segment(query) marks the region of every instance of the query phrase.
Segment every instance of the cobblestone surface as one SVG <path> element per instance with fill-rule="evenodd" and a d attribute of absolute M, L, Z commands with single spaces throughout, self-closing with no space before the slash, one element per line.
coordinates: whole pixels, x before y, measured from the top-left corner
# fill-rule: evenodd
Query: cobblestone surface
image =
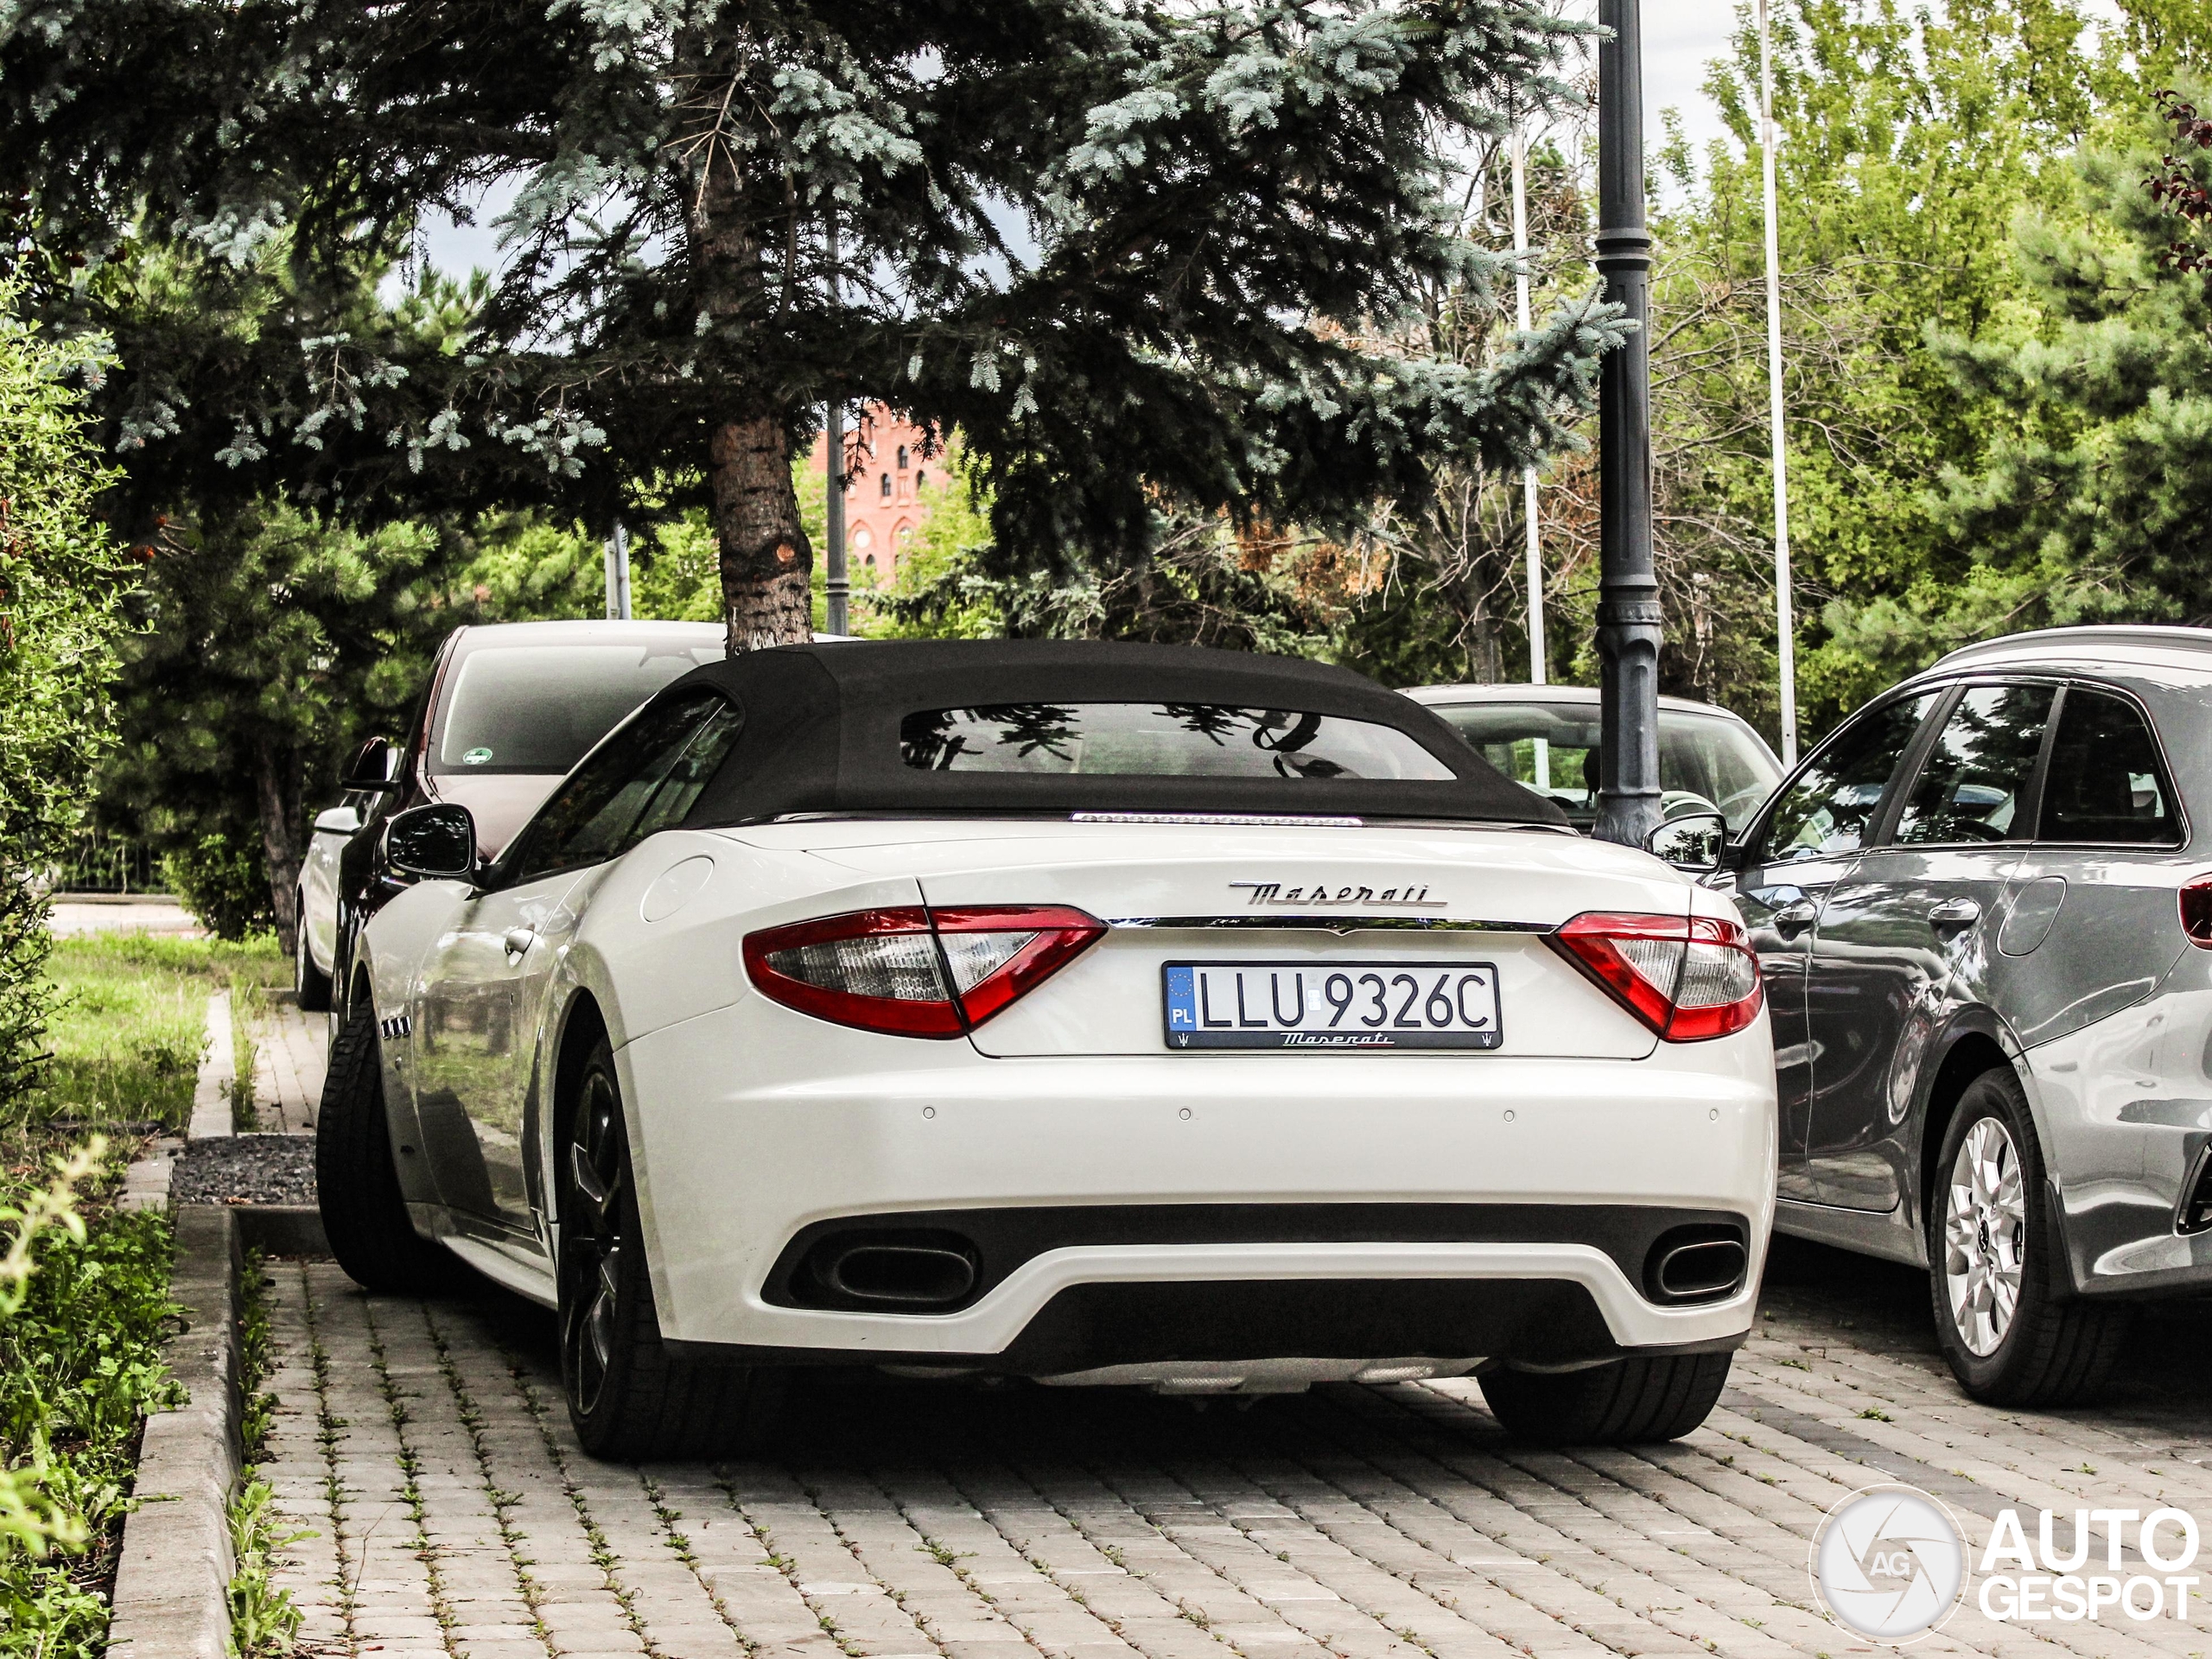
<path fill-rule="evenodd" d="M 1709 1426 L 1674 1446 L 1558 1454 L 1510 1442 L 1468 1382 L 1328 1389 L 1238 1408 L 1124 1394 L 813 1379 L 773 1461 L 632 1468 L 596 1464 L 578 1450 L 561 1408 L 550 1317 L 493 1292 L 428 1303 L 363 1296 L 328 1262 L 273 1264 L 276 1416 L 261 1464 L 289 1517 L 316 1535 L 293 1545 L 282 1579 L 307 1611 L 306 1651 L 408 1659 L 652 1655 L 681 1659 L 1478 1659 L 1625 1655 L 1824 1656 L 1873 1650 L 1820 1613 L 1808 1583 L 1808 1542 L 1821 1515 L 1854 1487 L 1896 1478 L 1937 1494 L 1980 1548 L 2000 1508 L 2182 1507 L 2212 1518 L 2212 1415 L 2203 1388 L 2212 1326 L 2171 1315 L 2139 1337 L 2116 1403 L 2096 1413 L 2002 1414 L 1966 1402 L 1934 1358 L 1919 1276 L 1808 1247 L 1783 1247 L 1758 1332 Z M 2195 1601 L 2188 1620 L 1999 1625 L 1968 1605 L 1917 1653 L 2200 1655 L 2212 1647 Z"/>

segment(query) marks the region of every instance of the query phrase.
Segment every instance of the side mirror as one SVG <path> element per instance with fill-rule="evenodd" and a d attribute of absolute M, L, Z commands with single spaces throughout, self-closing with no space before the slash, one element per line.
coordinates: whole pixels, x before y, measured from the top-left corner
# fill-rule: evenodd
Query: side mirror
<path fill-rule="evenodd" d="M 438 804 L 413 808 L 392 817 L 386 830 L 385 856 L 391 868 L 414 876 L 435 879 L 472 880 L 478 872 L 477 838 L 472 814 L 467 807 L 454 804 Z"/>
<path fill-rule="evenodd" d="M 360 829 L 360 817 L 353 806 L 341 804 L 326 809 L 315 817 L 313 827 L 315 833 L 352 836 Z"/>
<path fill-rule="evenodd" d="M 1675 868 L 1693 874 L 1708 874 L 1720 869 L 1728 836 L 1726 818 L 1718 812 L 1694 812 L 1666 821 L 1651 832 L 1646 841 L 1646 849 Z"/>
<path fill-rule="evenodd" d="M 340 786 L 346 791 L 383 792 L 394 791 L 397 786 L 394 775 L 399 752 L 388 739 L 378 735 L 365 741 L 356 751 L 345 769 Z"/>

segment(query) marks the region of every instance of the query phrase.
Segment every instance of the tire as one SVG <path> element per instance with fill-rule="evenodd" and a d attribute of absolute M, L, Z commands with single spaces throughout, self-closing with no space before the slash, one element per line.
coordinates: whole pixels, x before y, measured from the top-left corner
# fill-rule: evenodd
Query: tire
<path fill-rule="evenodd" d="M 609 1046 L 602 1036 L 581 1069 L 575 1108 L 565 1115 L 558 1168 L 558 1294 L 563 1379 L 571 1421 L 585 1452 L 597 1459 L 626 1462 L 734 1454 L 755 1448 L 769 1431 L 782 1397 L 781 1374 L 767 1370 L 703 1363 L 671 1354 L 662 1339 L 644 1245 L 619 1082 Z"/>
<path fill-rule="evenodd" d="M 1987 1404 L 2012 1408 L 2058 1407 L 2090 1402 L 2107 1381 L 2131 1322 L 2126 1308 L 2073 1297 L 2034 1125 L 2017 1078 L 2008 1068 L 1992 1068 L 1967 1086 L 1943 1136 L 1927 1220 L 1931 1292 L 1939 1347 L 1967 1394 Z"/>
<path fill-rule="evenodd" d="M 295 912 L 295 991 L 297 1005 L 303 1012 L 328 1012 L 332 1007 L 332 982 L 330 976 L 315 967 L 309 942 L 303 893 L 296 893 Z"/>
<path fill-rule="evenodd" d="M 1518 1438 L 1548 1446 L 1650 1444 L 1679 1439 L 1704 1423 L 1726 1385 L 1734 1355 L 1723 1353 L 1631 1357 L 1586 1370 L 1547 1374 L 1499 1369 L 1479 1377 L 1485 1401 L 1502 1425 Z"/>
<path fill-rule="evenodd" d="M 372 1007 L 365 1000 L 348 1014 L 333 1047 L 316 1128 L 315 1165 L 321 1217 L 332 1254 L 352 1279 L 372 1293 L 429 1294 L 451 1287 L 460 1275 L 460 1263 L 442 1247 L 420 1236 L 411 1225 L 396 1173 L 384 1095 L 378 1030 Z"/>

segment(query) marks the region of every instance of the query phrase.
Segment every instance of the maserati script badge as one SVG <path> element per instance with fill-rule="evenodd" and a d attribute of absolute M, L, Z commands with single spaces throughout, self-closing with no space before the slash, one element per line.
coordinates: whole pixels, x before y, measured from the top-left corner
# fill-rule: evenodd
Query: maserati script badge
<path fill-rule="evenodd" d="M 1400 908 L 1437 908 L 1448 902 L 1431 898 L 1427 885 L 1376 889 L 1365 886 L 1332 887 L 1326 883 L 1287 887 L 1277 881 L 1235 881 L 1229 884 L 1231 888 L 1246 890 L 1250 906 L 1368 906 Z"/>

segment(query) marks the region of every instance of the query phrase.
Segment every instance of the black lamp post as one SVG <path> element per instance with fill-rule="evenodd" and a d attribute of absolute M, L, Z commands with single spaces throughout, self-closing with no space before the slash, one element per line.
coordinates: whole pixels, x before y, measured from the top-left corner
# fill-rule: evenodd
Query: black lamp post
<path fill-rule="evenodd" d="M 1606 299 L 1622 306 L 1636 327 L 1622 347 L 1605 357 L 1601 368 L 1599 422 L 1601 556 L 1597 626 L 1601 665 L 1601 759 L 1597 837 L 1639 846 L 1660 821 L 1656 702 L 1661 613 L 1653 556 L 1649 339 L 1649 238 L 1645 213 L 1639 0 L 1599 0 L 1599 20 L 1611 33 L 1599 45 L 1599 219 L 1595 261 L 1605 281 Z"/>

